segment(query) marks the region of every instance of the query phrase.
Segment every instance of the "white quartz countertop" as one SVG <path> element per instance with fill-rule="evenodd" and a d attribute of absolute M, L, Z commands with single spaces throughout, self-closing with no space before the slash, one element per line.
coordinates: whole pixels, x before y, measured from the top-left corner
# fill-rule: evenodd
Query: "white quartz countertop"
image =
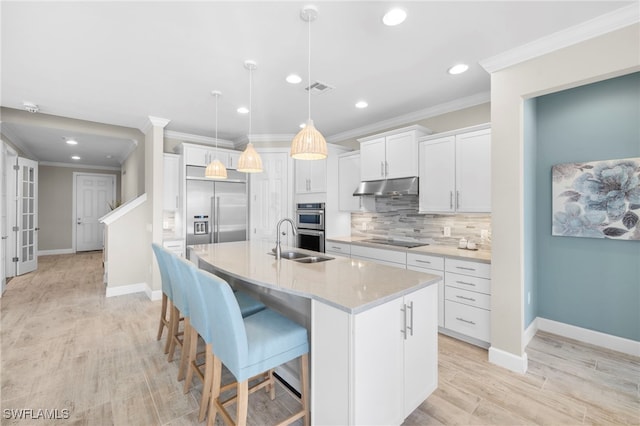
<path fill-rule="evenodd" d="M 383 244 L 379 244 L 361 241 L 371 237 L 356 237 L 349 236 L 345 237 L 331 237 L 326 239 L 327 242 L 333 241 L 334 242 L 346 243 L 364 246 L 380 248 L 411 253 L 419 253 L 433 255 L 438 255 L 486 263 L 491 263 L 491 252 L 487 250 L 472 250 L 460 249 L 456 247 L 434 244 L 413 248 L 406 248 Z"/>
<path fill-rule="evenodd" d="M 231 276 L 252 284 L 320 301 L 352 314 L 358 313 L 440 281 L 439 276 L 382 265 L 372 262 L 331 255 L 332 260 L 322 262 L 305 264 L 285 259 L 277 260 L 270 254 L 273 244 L 253 241 L 236 242 L 190 246 L 192 255 L 197 255 L 200 260 Z M 283 250 L 293 250 L 307 253 L 311 255 L 326 255 L 321 253 L 283 246 Z"/>

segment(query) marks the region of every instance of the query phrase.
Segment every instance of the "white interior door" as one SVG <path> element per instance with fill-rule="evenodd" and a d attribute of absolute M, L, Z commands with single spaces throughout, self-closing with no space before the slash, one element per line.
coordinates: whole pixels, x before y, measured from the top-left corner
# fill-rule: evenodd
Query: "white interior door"
<path fill-rule="evenodd" d="M 8 238 L 7 227 L 7 216 L 6 212 L 7 208 L 7 166 L 6 161 L 7 157 L 6 152 L 7 152 L 5 143 L 0 140 L 0 297 L 5 290 L 6 282 L 6 256 L 7 250 L 6 243 Z"/>
<path fill-rule="evenodd" d="M 21 275 L 33 271 L 37 268 L 38 228 L 38 162 L 18 157 L 17 184 L 17 253 L 16 274 Z"/>
<path fill-rule="evenodd" d="M 3 171 L 5 178 L 6 202 L 4 214 L 7 214 L 2 220 L 5 227 L 5 232 L 1 235 L 6 236 L 5 243 L 5 260 L 4 264 L 5 270 L 5 276 L 8 278 L 16 275 L 17 250 L 17 231 L 13 231 L 13 227 L 17 227 L 17 206 L 16 189 L 17 173 L 14 169 L 17 165 L 17 154 L 12 148 L 5 144 L 5 159 Z"/>
<path fill-rule="evenodd" d="M 103 224 L 97 220 L 110 211 L 110 203 L 112 206 L 115 198 L 115 175 L 94 174 L 74 173 L 75 177 L 76 197 L 76 213 L 75 217 L 76 229 L 76 251 L 83 251 L 102 250 L 104 245 Z"/>
<path fill-rule="evenodd" d="M 273 153 L 262 152 L 261 154 L 264 172 L 251 175 L 250 198 L 251 217 L 250 240 L 275 242 L 277 221 L 289 215 L 289 189 L 288 175 L 289 167 L 288 163 L 289 159 L 288 154 L 283 152 Z M 288 226 L 284 228 L 287 235 L 281 237 L 282 244 L 291 245 L 295 241 L 287 239 L 291 230 Z"/>

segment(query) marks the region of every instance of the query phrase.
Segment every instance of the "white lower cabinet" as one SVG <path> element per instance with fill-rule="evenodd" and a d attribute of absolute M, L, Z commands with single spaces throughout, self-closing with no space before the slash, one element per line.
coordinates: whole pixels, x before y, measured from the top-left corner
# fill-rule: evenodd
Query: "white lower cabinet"
<path fill-rule="evenodd" d="M 172 239 L 163 241 L 163 247 L 178 256 L 183 257 L 185 256 L 185 239 Z"/>
<path fill-rule="evenodd" d="M 406 269 L 406 265 L 407 253 L 404 251 L 389 250 L 371 247 L 367 247 L 358 245 L 353 245 L 351 248 L 351 257 L 357 259 L 367 260 L 386 265 Z"/>
<path fill-rule="evenodd" d="M 445 259 L 445 278 L 444 282 L 445 298 L 444 308 L 445 320 L 445 328 L 458 333 L 486 343 L 490 343 L 491 335 L 491 297 L 490 264 L 454 259 Z"/>
<path fill-rule="evenodd" d="M 325 245 L 325 252 L 328 254 L 334 254 L 349 257 L 351 256 L 351 245 L 347 243 L 335 242 L 327 241 Z"/>
<path fill-rule="evenodd" d="M 409 252 L 407 255 L 407 269 L 431 274 L 439 276 L 442 280 L 438 284 L 438 327 L 444 327 L 445 320 L 444 313 L 444 303 L 445 299 L 444 292 L 444 257 L 413 253 Z"/>
<path fill-rule="evenodd" d="M 330 361 L 331 371 L 318 371 L 312 367 L 312 381 L 315 391 L 312 395 L 312 424 L 335 425 L 398 425 L 425 400 L 437 388 L 437 287 L 432 285 L 421 289 L 355 315 L 351 315 L 316 301 L 312 302 L 312 318 L 314 330 L 312 337 L 312 358 L 313 366 Z M 355 397 L 350 402 L 347 394 L 349 388 Z"/>

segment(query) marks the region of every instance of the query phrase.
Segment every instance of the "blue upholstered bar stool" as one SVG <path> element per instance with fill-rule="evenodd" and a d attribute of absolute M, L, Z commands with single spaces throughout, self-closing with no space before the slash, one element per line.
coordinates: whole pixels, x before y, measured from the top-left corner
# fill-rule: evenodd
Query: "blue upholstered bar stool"
<path fill-rule="evenodd" d="M 212 308 L 202 298 L 197 274 L 198 268 L 192 263 L 177 257 L 173 257 L 174 267 L 180 276 L 182 282 L 189 283 L 186 293 L 190 311 L 189 321 L 185 323 L 185 333 L 189 333 L 185 339 L 190 345 L 184 347 L 184 351 L 187 355 L 187 370 L 184 388 L 184 392 L 188 393 L 194 372 L 204 382 L 200 404 L 199 421 L 204 420 L 210 399 L 211 384 L 213 376 L 213 358 L 205 356 L 204 371 L 199 367 L 203 367 L 197 363 L 197 347 L 198 335 L 200 335 L 210 350 L 211 340 L 210 317 L 209 312 Z M 232 293 L 242 316 L 246 317 L 266 309 L 265 305 L 242 291 Z"/>
<path fill-rule="evenodd" d="M 207 333 L 206 355 L 208 363 L 213 363 L 213 372 L 208 424 L 213 426 L 218 410 L 226 423 L 233 424 L 232 419 L 224 407 L 236 401 L 236 419 L 238 425 L 246 425 L 249 394 L 266 387 L 272 399 L 275 397 L 275 384 L 272 369 L 293 359 L 300 358 L 301 384 L 301 399 L 302 409 L 280 424 L 288 424 L 300 418 L 304 418 L 304 425 L 310 424 L 308 402 L 308 353 L 309 349 L 307 329 L 268 308 L 244 318 L 231 288 L 225 281 L 205 271 L 193 269 L 189 272 L 195 275 L 200 285 L 196 287 L 200 292 L 198 299 L 202 301 L 209 319 L 200 318 Z M 237 388 L 236 396 L 226 401 L 220 401 L 222 362 L 238 380 L 233 386 Z M 266 378 L 249 388 L 248 382 L 262 375 Z M 221 390 L 227 390 L 231 386 L 226 386 Z"/>
<path fill-rule="evenodd" d="M 173 320 L 180 320 L 180 318 L 174 318 L 172 286 L 168 268 L 169 268 L 168 263 L 169 259 L 168 255 L 168 251 L 157 244 L 153 243 L 152 246 L 160 271 L 162 288 L 162 305 L 159 326 L 157 336 L 157 340 L 160 340 L 165 327 L 167 328 L 168 334 L 164 350 L 165 355 L 169 352 L 169 348 L 172 337 L 171 333 Z M 169 310 L 169 319 L 167 319 L 167 310 Z"/>

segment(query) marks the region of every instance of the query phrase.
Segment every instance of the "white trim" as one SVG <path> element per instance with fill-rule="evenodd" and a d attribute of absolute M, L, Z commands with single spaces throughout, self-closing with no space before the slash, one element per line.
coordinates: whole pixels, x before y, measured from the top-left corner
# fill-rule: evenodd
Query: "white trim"
<path fill-rule="evenodd" d="M 106 297 L 112 297 L 130 294 L 142 292 L 146 293 L 146 289 L 149 288 L 147 284 L 143 282 L 143 283 L 132 284 L 113 287 L 106 287 Z"/>
<path fill-rule="evenodd" d="M 148 120 L 140 129 L 142 133 L 146 135 L 147 132 L 153 127 L 160 127 L 164 128 L 171 121 L 170 119 L 160 118 L 161 117 L 148 116 Z"/>
<path fill-rule="evenodd" d="M 523 336 L 523 347 L 526 347 L 531 341 L 535 335 L 539 328 L 538 325 L 538 318 L 536 317 L 525 330 Z"/>
<path fill-rule="evenodd" d="M 430 140 L 437 139 L 444 137 L 458 135 L 462 133 L 465 133 L 477 131 L 491 129 L 491 123 L 482 123 L 484 124 L 475 125 L 449 131 L 442 132 L 428 135 L 418 138 L 418 142 L 426 141 Z"/>
<path fill-rule="evenodd" d="M 394 135 L 400 132 L 405 132 L 414 131 L 419 132 L 425 135 L 418 135 L 420 137 L 432 134 L 432 130 L 420 125 L 413 125 L 405 127 L 391 130 L 373 135 L 367 136 L 362 138 L 358 138 L 357 141 L 361 143 L 376 139 L 383 137 L 390 136 Z"/>
<path fill-rule="evenodd" d="M 71 249 L 64 249 L 44 250 L 38 250 L 37 254 L 39 255 L 37 256 L 54 255 L 69 254 L 73 254 L 74 252 L 73 248 L 69 248 Z"/>
<path fill-rule="evenodd" d="M 27 147 L 24 141 L 8 126 L 2 126 L 2 134 L 7 138 L 26 156 L 29 158 L 36 158 L 32 153 Z M 5 121 L 0 121 L 0 123 L 8 123 Z"/>
<path fill-rule="evenodd" d="M 401 126 L 451 112 L 490 102 L 490 92 L 487 91 L 434 106 L 407 114 L 392 118 L 369 125 L 332 135 L 325 138 L 327 142 L 336 143 L 361 136 L 370 134 L 391 128 L 397 126 Z"/>
<path fill-rule="evenodd" d="M 161 300 L 162 296 L 162 290 L 152 290 L 149 286 L 149 285 L 145 283 L 145 289 L 144 291 L 148 298 L 152 301 L 154 301 Z"/>
<path fill-rule="evenodd" d="M 112 171 L 121 171 L 121 167 L 103 166 L 85 165 L 81 165 L 77 163 L 69 163 L 51 162 L 43 161 L 38 163 L 40 165 L 58 167 L 72 168 L 77 169 L 103 170 Z"/>
<path fill-rule="evenodd" d="M 146 192 L 136 198 L 128 201 L 122 205 L 108 213 L 104 216 L 98 220 L 108 225 L 114 222 L 118 219 L 123 216 L 130 211 L 142 204 L 146 201 L 147 197 Z"/>
<path fill-rule="evenodd" d="M 528 365 L 528 358 L 526 352 L 519 356 L 513 354 L 491 346 L 489 349 L 488 354 L 489 362 L 520 374 L 526 373 Z"/>
<path fill-rule="evenodd" d="M 635 356 L 640 356 L 640 342 L 600 332 L 579 327 L 539 317 L 536 319 L 538 330 L 551 333 L 608 349 Z"/>
<path fill-rule="evenodd" d="M 481 61 L 480 65 L 489 73 L 493 73 L 520 63 L 555 51 L 602 35 L 636 23 L 640 21 L 639 3 L 635 2 L 632 4 L 615 10 L 590 20 L 546 36 L 529 43 L 522 45 Z"/>
<path fill-rule="evenodd" d="M 189 142 L 212 146 L 215 146 L 215 138 L 210 137 L 191 134 L 169 130 L 164 130 L 164 137 L 172 139 L 179 140 L 183 142 Z M 218 146 L 220 147 L 235 148 L 235 144 L 231 141 L 218 138 Z"/>

